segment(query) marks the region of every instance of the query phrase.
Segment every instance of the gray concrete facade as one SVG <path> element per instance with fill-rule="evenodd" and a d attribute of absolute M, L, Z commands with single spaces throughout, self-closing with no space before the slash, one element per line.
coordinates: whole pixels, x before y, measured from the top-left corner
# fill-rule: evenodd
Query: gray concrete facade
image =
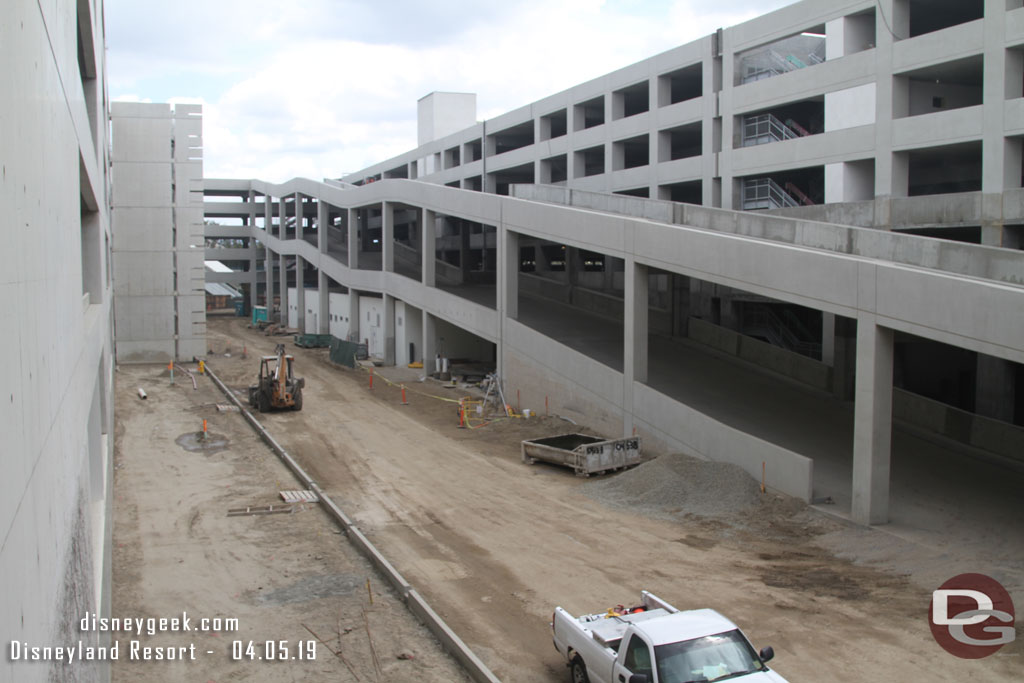
<path fill-rule="evenodd" d="M 116 355 L 118 362 L 163 362 L 192 359 L 206 354 L 205 325 L 205 252 L 202 204 L 202 129 L 201 106 L 114 102 L 111 106 L 112 164 L 111 218 L 113 225 L 113 264 Z"/>
<path fill-rule="evenodd" d="M 753 208 L 800 212 L 810 219 L 886 228 L 970 226 L 985 244 L 1020 248 L 1024 231 L 1024 208 L 1019 197 L 1008 201 L 1005 192 L 1021 195 L 1024 128 L 1024 7 L 1004 0 L 984 0 L 965 9 L 955 2 L 913 3 L 909 0 L 803 0 L 476 124 L 344 177 L 344 181 L 358 184 L 384 178 L 410 178 L 448 186 L 506 193 L 512 184 L 550 184 L 605 193 L 620 193 L 727 208 Z"/>
<path fill-rule="evenodd" d="M 423 359 L 428 368 L 432 351 L 441 344 L 440 326 L 453 326 L 496 346 L 496 363 L 510 390 L 517 390 L 534 407 L 550 396 L 554 410 L 572 410 L 625 435 L 636 431 L 664 447 L 734 462 L 760 478 L 763 469 L 769 486 L 807 500 L 812 499 L 815 457 L 744 432 L 656 387 L 658 378 L 650 376 L 647 353 L 649 335 L 648 276 L 654 269 L 820 310 L 856 322 L 856 390 L 852 471 L 852 517 L 865 524 L 886 521 L 893 398 L 892 335 L 899 331 L 1016 363 L 1024 362 L 1024 320 L 1005 312 L 1021 309 L 1024 253 L 749 213 L 583 193 L 585 199 L 623 203 L 614 211 L 478 193 L 400 179 L 347 189 L 299 178 L 280 186 L 254 181 L 207 180 L 211 198 L 230 193 L 280 197 L 297 193 L 327 206 L 327 212 L 379 213 L 381 234 L 394 234 L 397 206 L 412 207 L 422 216 L 445 216 L 447 223 L 466 221 L 496 228 L 496 284 L 488 299 L 476 300 L 472 286 L 455 292 L 388 270 L 386 256 L 376 269 L 354 268 L 336 257 L 304 239 L 282 239 L 256 227 L 251 235 L 283 258 L 298 258 L 352 291 L 381 294 L 383 321 L 379 324 L 350 295 L 351 317 L 372 330 L 359 333 L 390 362 L 395 362 L 396 310 L 421 310 Z M 619 355 L 603 362 L 520 321 L 524 278 L 517 253 L 521 241 L 540 239 L 624 262 L 624 315 L 611 329 L 619 328 Z M 205 206 L 212 217 L 247 210 L 236 203 L 209 201 Z M 424 248 L 421 273 L 438 273 L 448 265 Z"/>
<path fill-rule="evenodd" d="M 113 426 L 112 287 L 110 253 L 112 238 L 107 199 L 110 190 L 102 0 L 40 2 L 16 0 L 4 4 L 4 19 L 0 24 L 0 61 L 4 66 L 5 98 L 0 153 L 4 170 L 0 184 L 0 199 L 6 244 L 0 256 L 0 319 L 4 319 L 2 388 L 4 398 L 0 416 L 4 437 L 0 532 L 0 631 L 5 637 L 5 655 L 0 663 L 0 679 L 13 681 L 106 680 L 110 674 L 105 664 L 14 661 L 7 646 L 12 639 L 38 647 L 82 642 L 91 647 L 107 641 L 94 632 L 80 632 L 78 622 L 86 612 L 110 616 Z"/>

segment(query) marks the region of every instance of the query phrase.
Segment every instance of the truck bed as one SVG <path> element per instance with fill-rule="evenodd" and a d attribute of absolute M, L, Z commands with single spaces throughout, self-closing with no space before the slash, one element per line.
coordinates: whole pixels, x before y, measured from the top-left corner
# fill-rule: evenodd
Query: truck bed
<path fill-rule="evenodd" d="M 581 617 L 577 620 L 583 629 L 591 632 L 593 638 L 604 647 L 609 647 L 617 651 L 622 637 L 629 625 L 669 614 L 665 609 L 659 608 L 637 613 L 627 614 L 619 616 L 608 616 L 607 614 L 587 615 Z"/>

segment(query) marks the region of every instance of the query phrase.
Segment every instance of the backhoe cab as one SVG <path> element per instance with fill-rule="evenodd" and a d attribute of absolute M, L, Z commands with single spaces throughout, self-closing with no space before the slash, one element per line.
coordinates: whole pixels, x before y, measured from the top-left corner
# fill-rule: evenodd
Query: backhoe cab
<path fill-rule="evenodd" d="M 302 410 L 302 389 L 305 383 L 304 378 L 296 378 L 293 371 L 294 357 L 286 354 L 284 344 L 277 344 L 274 356 L 263 356 L 261 360 L 258 383 L 249 387 L 249 404 L 260 412 L 265 412 L 276 409 L 285 409 Z"/>

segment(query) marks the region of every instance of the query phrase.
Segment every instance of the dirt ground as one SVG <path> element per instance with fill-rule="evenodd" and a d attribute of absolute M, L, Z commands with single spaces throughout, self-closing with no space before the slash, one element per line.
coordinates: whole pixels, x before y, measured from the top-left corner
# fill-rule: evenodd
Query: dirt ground
<path fill-rule="evenodd" d="M 302 504 L 286 514 L 228 516 L 228 510 L 283 504 L 278 491 L 299 489 L 291 474 L 236 412 L 218 412 L 216 403 L 226 404 L 225 396 L 205 377 L 194 391 L 188 376 L 178 371 L 172 387 L 166 367 L 121 366 L 116 377 L 115 485 L 112 617 L 161 618 L 189 617 L 191 632 L 155 627 L 155 634 L 118 633 L 119 657 L 112 667 L 113 681 L 459 681 L 469 680 L 338 530 L 317 505 Z M 224 622 L 202 625 L 201 619 L 238 619 L 237 631 Z M 206 442 L 195 439 L 204 418 L 209 422 Z M 134 640 L 139 658 L 150 648 L 148 660 L 131 658 Z M 139 386 L 149 393 L 144 401 L 136 393 Z"/>
<path fill-rule="evenodd" d="M 559 468 L 521 463 L 520 440 L 579 429 L 555 417 L 498 421 L 477 430 L 458 429 L 454 400 L 465 392 L 430 382 L 411 382 L 408 368 L 381 368 L 372 390 L 367 372 L 330 365 L 325 350 L 298 350 L 287 337 L 268 337 L 246 328 L 244 319 L 211 319 L 209 326 L 210 365 L 229 386 L 241 393 L 257 372 L 255 357 L 282 341 L 297 358 L 297 373 L 307 378 L 303 411 L 263 415 L 263 423 L 496 674 L 507 683 L 568 681 L 568 671 L 551 643 L 549 620 L 555 604 L 577 614 L 635 601 L 644 588 L 683 608 L 713 607 L 738 623 L 757 648 L 772 644 L 777 655 L 771 666 L 791 681 L 920 680 L 1018 680 L 1024 646 L 1020 639 L 985 660 L 959 660 L 945 653 L 932 639 L 927 620 L 931 589 L 916 581 L 911 568 L 900 574 L 835 554 L 847 537 L 855 548 L 871 545 L 870 532 L 846 526 L 792 500 L 768 493 L 742 511 L 715 510 L 715 516 L 695 514 L 682 505 L 663 514 L 602 500 L 600 486 Z M 212 589 L 210 601 L 226 614 L 252 598 L 250 580 L 243 590 Z M 394 671 L 394 681 L 449 681 L 445 671 Z M 195 591 L 197 580 L 173 570 L 146 580 L 154 586 L 186 582 Z M 287 520 L 283 515 L 255 521 L 271 538 Z M 406 380 L 408 405 L 401 405 L 400 390 L 381 381 L 381 375 Z M 296 525 L 279 544 L 311 538 L 312 528 Z M 334 545 L 328 532 L 317 531 L 316 544 Z M 198 543 L 189 551 L 200 555 L 212 551 Z M 120 480 L 117 497 L 129 495 Z M 816 541 L 828 538 L 829 551 Z M 230 438 L 242 439 L 242 426 Z M 220 526 L 239 520 L 217 519 Z"/>

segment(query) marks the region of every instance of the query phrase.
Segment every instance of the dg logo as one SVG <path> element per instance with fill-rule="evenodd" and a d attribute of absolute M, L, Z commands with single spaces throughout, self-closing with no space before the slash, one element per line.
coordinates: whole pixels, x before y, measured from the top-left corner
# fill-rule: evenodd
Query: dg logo
<path fill-rule="evenodd" d="M 969 573 L 959 575 L 945 582 L 939 589 L 934 591 L 929 611 L 929 623 L 933 636 L 940 646 L 952 655 L 967 659 L 980 659 L 991 655 L 1015 639 L 1015 613 L 1011 597 L 999 582 L 983 574 Z"/>

